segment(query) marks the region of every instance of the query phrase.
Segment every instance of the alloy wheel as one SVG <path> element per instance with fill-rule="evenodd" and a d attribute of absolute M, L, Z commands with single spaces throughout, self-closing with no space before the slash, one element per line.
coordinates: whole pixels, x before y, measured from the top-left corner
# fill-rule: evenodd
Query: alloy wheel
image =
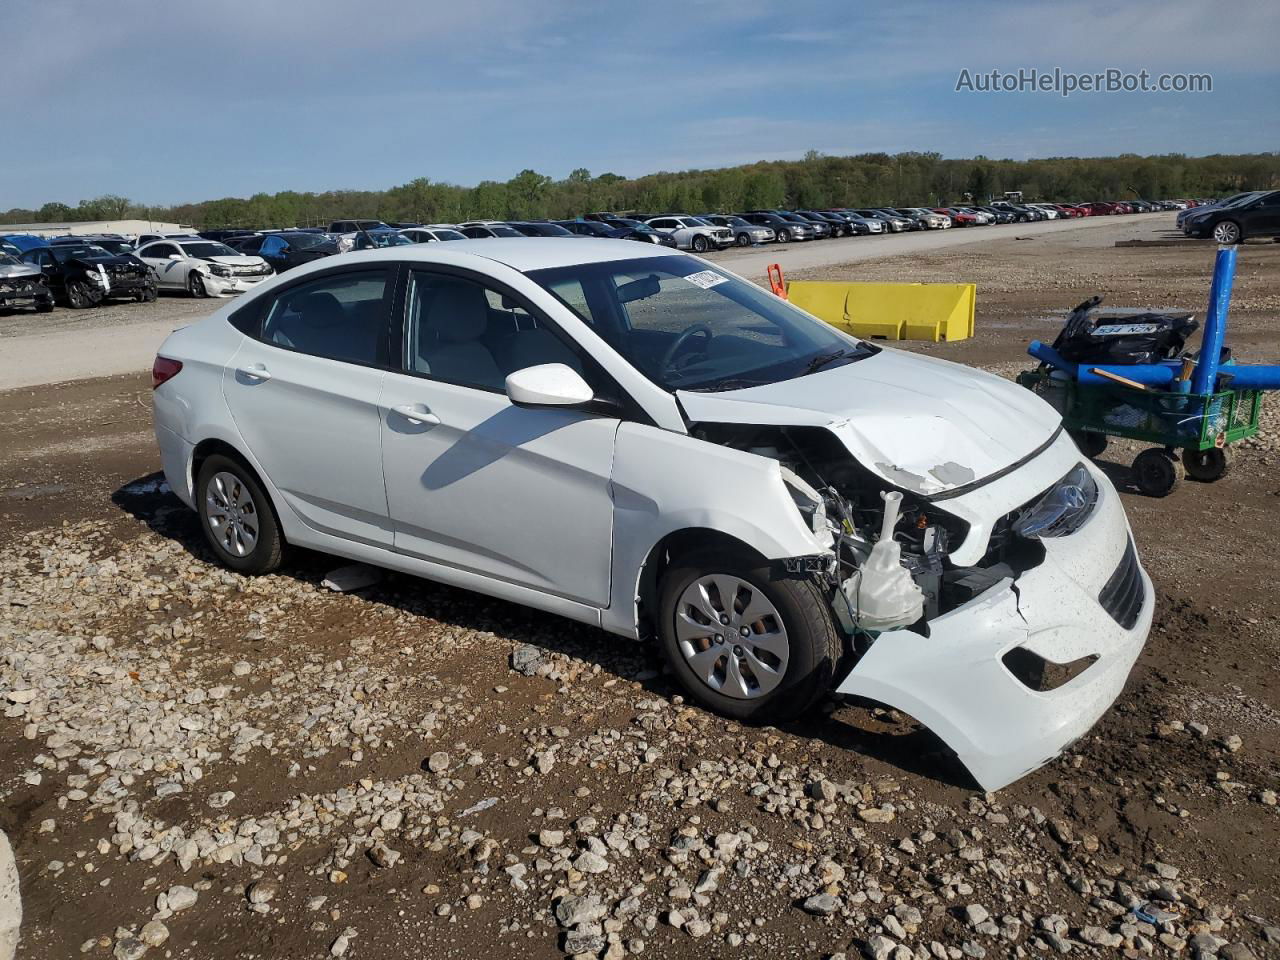
<path fill-rule="evenodd" d="M 694 674 L 713 691 L 738 699 L 754 699 L 769 695 L 786 675 L 790 647 L 785 626 L 776 608 L 763 592 L 749 582 L 728 574 L 710 574 L 699 577 L 683 591 L 676 606 L 674 627 L 679 649 Z"/>
<path fill-rule="evenodd" d="M 258 540 L 259 526 L 256 506 L 246 485 L 233 474 L 225 471 L 216 473 L 210 479 L 205 492 L 207 521 L 216 541 L 229 554 L 236 557 L 244 557 L 253 552 Z"/>
<path fill-rule="evenodd" d="M 188 281 L 188 290 L 191 296 L 197 298 L 203 298 L 207 296 L 207 292 L 202 279 L 198 272 L 193 271 L 189 276 Z"/>
<path fill-rule="evenodd" d="M 1234 244 L 1240 241 L 1240 228 L 1234 222 L 1228 221 L 1223 221 L 1215 226 L 1213 232 L 1213 237 L 1218 243 L 1227 244 Z"/>

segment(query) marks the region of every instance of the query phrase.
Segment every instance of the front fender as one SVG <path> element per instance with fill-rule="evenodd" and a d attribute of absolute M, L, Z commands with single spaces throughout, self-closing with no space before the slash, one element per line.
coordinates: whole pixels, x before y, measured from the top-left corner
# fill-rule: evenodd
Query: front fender
<path fill-rule="evenodd" d="M 830 553 L 830 544 L 821 542 L 801 516 L 785 484 L 778 461 L 646 425 L 625 422 L 618 432 L 611 478 L 614 502 L 614 523 L 611 600 L 603 615 L 603 628 L 629 636 L 639 636 L 636 605 L 641 571 L 653 548 L 671 533 L 688 529 L 714 530 L 737 539 L 769 559 Z"/>

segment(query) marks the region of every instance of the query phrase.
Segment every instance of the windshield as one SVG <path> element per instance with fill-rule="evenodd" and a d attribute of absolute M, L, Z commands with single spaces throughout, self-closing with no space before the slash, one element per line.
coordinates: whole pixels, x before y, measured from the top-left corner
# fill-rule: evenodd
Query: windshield
<path fill-rule="evenodd" d="M 126 241 L 107 239 L 95 241 L 95 245 L 115 255 L 130 254 L 134 251 L 131 244 Z"/>
<path fill-rule="evenodd" d="M 561 226 L 555 224 L 545 223 L 530 223 L 522 225 L 525 232 L 530 235 L 552 237 L 569 236 L 573 236 L 572 232 Z"/>
<path fill-rule="evenodd" d="M 292 248 L 299 250 L 309 249 L 321 246 L 334 246 L 333 241 L 324 234 L 302 233 L 295 234 L 279 234 Z"/>
<path fill-rule="evenodd" d="M 399 233 L 391 232 L 360 232 L 355 237 L 354 246 L 356 250 L 387 247 L 399 245 L 411 245 L 412 241 Z"/>
<path fill-rule="evenodd" d="M 688 256 L 668 256 L 584 264 L 532 271 L 527 275 L 562 301 L 645 376 L 666 390 L 730 390 L 787 380 L 869 355 L 877 349 L 840 333 L 753 284 L 723 274 Z"/>
<path fill-rule="evenodd" d="M 218 256 L 239 256 L 236 251 L 221 243 L 209 241 L 192 243 L 184 243 L 180 245 L 187 256 L 201 259 Z"/>
<path fill-rule="evenodd" d="M 0 251 L 0 265 L 10 266 L 21 265 L 21 261 L 7 252 Z"/>
<path fill-rule="evenodd" d="M 1251 192 L 1229 200 L 1221 204 L 1221 208 L 1234 208 L 1250 202 L 1264 195 L 1262 192 Z"/>
<path fill-rule="evenodd" d="M 48 248 L 51 254 L 60 262 L 64 262 L 70 259 L 81 258 L 110 257 L 110 253 L 101 247 L 91 244 L 64 244 L 53 246 Z"/>

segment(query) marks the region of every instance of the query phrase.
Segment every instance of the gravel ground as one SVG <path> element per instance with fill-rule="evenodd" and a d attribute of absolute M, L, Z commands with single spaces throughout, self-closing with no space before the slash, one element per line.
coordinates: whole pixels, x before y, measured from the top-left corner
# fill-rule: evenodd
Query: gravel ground
<path fill-rule="evenodd" d="M 214 566 L 194 521 L 155 474 L 145 379 L 132 376 L 0 394 L 0 824 L 15 847 L 26 913 L 18 958 L 539 957 L 865 957 L 905 960 L 1054 956 L 1280 957 L 1280 881 L 1273 852 L 1280 843 L 1280 691 L 1273 666 L 1280 638 L 1274 541 L 1280 494 L 1280 423 L 1269 409 L 1267 437 L 1244 448 L 1231 474 L 1213 486 L 1188 483 L 1163 501 L 1133 494 L 1126 467 L 1137 447 L 1117 443 L 1100 458 L 1118 483 L 1159 597 L 1153 637 L 1117 707 L 1063 758 L 994 796 L 977 792 L 946 749 L 910 718 L 869 703 L 828 701 L 810 720 L 783 728 L 748 728 L 685 705 L 650 648 L 523 608 L 395 574 L 351 595 L 321 586 L 336 561 L 301 553 L 276 576 L 248 579 Z M 912 346 L 1007 373 L 1021 369 L 1026 339 L 1050 334 L 1067 307 L 1099 290 L 1114 304 L 1202 308 L 1212 248 L 1113 249 L 1080 233 L 827 269 L 824 277 L 978 280 L 979 337 L 961 344 Z M 1280 356 L 1274 325 L 1278 248 L 1245 250 L 1230 338 L 1252 357 Z"/>

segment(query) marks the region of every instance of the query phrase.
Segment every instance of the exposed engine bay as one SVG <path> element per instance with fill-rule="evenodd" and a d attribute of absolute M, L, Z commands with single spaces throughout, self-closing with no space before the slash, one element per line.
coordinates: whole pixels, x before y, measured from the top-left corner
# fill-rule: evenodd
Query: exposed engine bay
<path fill-rule="evenodd" d="M 1083 468 L 1019 509 L 1013 511 L 996 523 L 978 563 L 963 566 L 952 563 L 949 554 L 971 534 L 968 524 L 922 494 L 890 488 L 882 479 L 860 465 L 835 435 L 824 428 L 699 423 L 692 428 L 694 437 L 777 460 L 798 509 L 821 542 L 829 542 L 834 556 L 793 559 L 791 569 L 820 577 L 831 590 L 833 610 L 857 650 L 883 631 L 906 628 L 928 637 L 929 621 L 977 597 L 1005 579 L 1014 580 L 1043 561 L 1045 553 L 1040 536 L 1062 535 L 1083 521 L 1097 493 Z"/>

